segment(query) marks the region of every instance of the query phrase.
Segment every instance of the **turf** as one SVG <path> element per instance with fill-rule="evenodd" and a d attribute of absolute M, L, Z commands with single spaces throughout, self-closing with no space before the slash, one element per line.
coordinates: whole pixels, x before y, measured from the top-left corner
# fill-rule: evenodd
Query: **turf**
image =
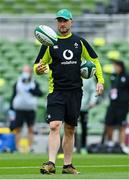
<path fill-rule="evenodd" d="M 56 168 L 57 172 L 56 175 L 40 175 L 39 170 L 41 163 L 47 160 L 47 156 L 46 155 L 38 154 L 21 154 L 15 153 L 13 154 L 0 154 L 0 179 L 129 179 L 129 156 L 125 155 L 79 155 L 75 154 L 73 158 L 73 163 L 78 169 L 81 173 L 82 174 L 76 175 L 62 175 L 61 173 L 63 161 L 63 159 L 58 159 L 56 164 Z"/>

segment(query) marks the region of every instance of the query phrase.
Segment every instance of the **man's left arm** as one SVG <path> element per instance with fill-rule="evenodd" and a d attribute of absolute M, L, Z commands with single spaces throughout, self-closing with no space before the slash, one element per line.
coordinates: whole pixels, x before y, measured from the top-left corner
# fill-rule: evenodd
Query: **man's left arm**
<path fill-rule="evenodd" d="M 93 62 L 96 66 L 96 73 L 97 83 L 96 90 L 98 95 L 102 94 L 103 93 L 104 85 L 104 80 L 102 70 L 100 63 L 100 62 L 97 55 L 93 49 L 86 40 L 82 39 L 81 38 L 82 48 L 82 57 L 86 59 L 87 60 L 89 60 Z"/>

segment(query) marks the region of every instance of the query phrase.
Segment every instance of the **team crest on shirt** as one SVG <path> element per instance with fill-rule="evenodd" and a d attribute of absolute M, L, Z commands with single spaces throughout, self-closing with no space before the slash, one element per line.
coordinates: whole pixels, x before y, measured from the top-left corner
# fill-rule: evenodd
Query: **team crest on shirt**
<path fill-rule="evenodd" d="M 75 42 L 74 45 L 75 48 L 78 48 L 78 43 Z"/>
<path fill-rule="evenodd" d="M 59 48 L 58 45 L 54 45 L 53 48 L 54 49 L 58 49 Z"/>

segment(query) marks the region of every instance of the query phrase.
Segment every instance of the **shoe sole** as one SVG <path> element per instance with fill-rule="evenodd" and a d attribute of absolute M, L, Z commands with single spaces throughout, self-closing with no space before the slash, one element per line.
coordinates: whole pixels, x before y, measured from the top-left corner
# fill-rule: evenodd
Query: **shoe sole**
<path fill-rule="evenodd" d="M 71 174 L 76 175 L 80 174 L 80 172 L 78 172 L 75 174 L 75 173 L 63 172 L 61 173 L 64 174 Z"/>
<path fill-rule="evenodd" d="M 55 171 L 50 172 L 45 170 L 46 169 L 40 169 L 40 173 L 42 174 L 46 174 L 51 175 L 55 174 Z"/>

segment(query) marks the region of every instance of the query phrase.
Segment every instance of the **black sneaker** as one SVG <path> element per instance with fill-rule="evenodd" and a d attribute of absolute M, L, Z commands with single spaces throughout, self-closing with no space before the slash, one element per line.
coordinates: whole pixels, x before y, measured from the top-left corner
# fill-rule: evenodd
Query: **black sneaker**
<path fill-rule="evenodd" d="M 62 174 L 79 174 L 81 173 L 77 171 L 75 167 L 71 164 L 69 165 L 64 165 L 62 170 Z"/>
<path fill-rule="evenodd" d="M 55 166 L 53 162 L 49 161 L 50 162 L 44 163 L 43 164 L 40 169 L 40 173 L 43 174 L 55 174 L 56 171 Z"/>

